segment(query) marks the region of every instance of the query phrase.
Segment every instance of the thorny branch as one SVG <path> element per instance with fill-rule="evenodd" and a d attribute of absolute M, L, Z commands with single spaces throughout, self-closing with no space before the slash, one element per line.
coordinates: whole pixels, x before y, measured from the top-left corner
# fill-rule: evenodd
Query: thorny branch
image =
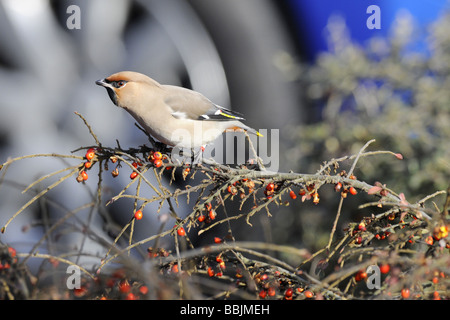
<path fill-rule="evenodd" d="M 425 297 L 429 297 L 428 275 L 412 278 L 405 275 L 416 272 L 419 261 L 430 258 L 430 270 L 438 272 L 443 279 L 438 290 L 439 296 L 448 297 L 448 196 L 442 210 L 434 203 L 434 199 L 447 193 L 438 191 L 415 203 L 409 203 L 402 192 L 398 194 L 378 182 L 373 185 L 357 178 L 355 174 L 356 165 L 361 158 L 389 155 L 396 161 L 402 156 L 390 151 L 365 151 L 374 140 L 366 143 L 357 154 L 326 161 L 316 173 L 272 172 L 265 170 L 262 163 L 255 165 L 248 163 L 232 167 L 206 159 L 199 165 L 173 162 L 168 154 L 146 146 L 135 148 L 107 147 L 101 143 L 84 117 L 76 113 L 83 120 L 95 142 L 95 146 L 82 147 L 72 152 L 87 151 L 85 156 L 53 154 L 30 155 L 11 159 L 1 165 L 2 172 L 0 187 L 7 185 L 6 172 L 10 166 L 24 160 L 45 157 L 78 161 L 74 164 L 45 175 L 32 182 L 24 189 L 24 193 L 35 192 L 34 196 L 13 214 L 2 228 L 2 233 L 21 214 L 64 182 L 73 184 L 75 180 L 87 186 L 87 173 L 98 167 L 98 180 L 89 202 L 67 212 L 50 226 L 29 252 L 18 254 L 24 264 L 31 258 L 40 258 L 55 263 L 78 266 L 90 278 L 96 278 L 95 285 L 84 279 L 86 287 L 85 297 L 131 298 L 126 293 L 152 285 L 158 297 L 199 297 L 197 287 L 202 287 L 201 277 L 207 277 L 234 288 L 210 294 L 206 286 L 200 296 L 228 297 L 233 296 L 260 298 L 301 299 L 309 298 L 348 299 L 370 295 L 374 297 L 398 297 L 403 287 L 415 288 Z M 294 201 L 298 194 L 302 203 L 312 202 L 318 207 L 328 184 L 333 187 L 339 200 L 327 245 L 314 251 L 295 245 L 279 245 L 267 242 L 253 242 L 236 239 L 231 221 L 245 221 L 251 229 L 253 222 L 261 212 L 271 218 L 275 209 Z M 99 211 L 104 217 L 112 203 L 131 198 L 130 218 L 110 240 L 94 232 L 93 215 Z M 73 233 L 80 232 L 83 236 L 78 252 L 69 254 L 62 252 L 53 255 L 40 253 L 44 241 L 69 230 Z M 366 267 L 387 264 L 401 272 L 386 278 L 382 288 L 374 293 L 361 288 L 360 281 Z M 350 223 L 339 238 L 335 239 L 341 213 L 345 210 L 347 197 L 359 197 L 361 203 L 358 210 L 376 208 L 379 213 L 367 215 L 359 222 Z M 142 215 L 158 215 L 162 221 L 158 232 L 135 240 L 135 228 L 140 222 L 139 210 Z M 116 194 L 105 201 L 105 174 L 119 175 L 130 174 L 130 179 Z M 88 240 L 96 242 L 105 249 L 104 253 L 93 255 L 97 262 L 89 267 L 83 266 L 81 257 L 91 255 L 83 251 Z M 139 263 L 133 252 L 147 245 L 146 264 Z M 111 274 L 118 264 L 127 270 L 125 275 L 115 278 Z M 106 291 L 102 278 L 115 279 L 116 285 Z M 173 239 L 173 247 L 160 247 L 161 239 Z M 90 213 L 86 222 L 77 218 L 80 212 L 87 209 Z M 214 242 L 209 245 L 201 244 L 203 239 L 215 233 Z M 145 207 L 153 203 L 158 204 L 156 212 L 145 212 Z M 125 281 L 135 281 L 135 289 L 124 290 Z M 181 216 L 177 211 L 179 207 L 189 208 L 187 214 Z M 5 283 L 5 295 L 10 298 L 14 295 Z M 219 226 L 228 225 L 226 234 L 222 235 Z M 42 183 L 49 183 L 41 191 L 35 189 Z M 343 169 L 350 161 L 352 165 L 347 172 Z M 165 280 L 165 289 L 157 285 Z M 156 298 L 146 293 L 145 297 Z"/>

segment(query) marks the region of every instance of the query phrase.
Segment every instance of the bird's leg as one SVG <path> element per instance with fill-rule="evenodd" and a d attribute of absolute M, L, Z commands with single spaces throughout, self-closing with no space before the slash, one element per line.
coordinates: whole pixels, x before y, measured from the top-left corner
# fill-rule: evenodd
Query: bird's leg
<path fill-rule="evenodd" d="M 199 159 L 200 159 L 201 162 L 201 156 L 199 157 L 199 153 L 195 151 L 194 147 L 190 149 L 186 148 L 180 149 L 182 150 L 177 149 L 176 157 L 180 159 L 182 164 L 190 165 L 194 165 L 198 163 Z"/>
<path fill-rule="evenodd" d="M 171 148 L 167 145 L 161 142 L 156 142 L 155 140 L 155 144 L 153 146 L 156 151 L 159 151 L 164 154 L 167 154 L 171 152 Z"/>
<path fill-rule="evenodd" d="M 201 164 L 203 161 L 203 153 L 206 147 L 206 145 L 203 146 L 202 145 L 196 153 L 195 149 L 192 149 L 192 154 L 191 161 L 192 159 L 192 164 L 197 165 L 201 165 Z"/>

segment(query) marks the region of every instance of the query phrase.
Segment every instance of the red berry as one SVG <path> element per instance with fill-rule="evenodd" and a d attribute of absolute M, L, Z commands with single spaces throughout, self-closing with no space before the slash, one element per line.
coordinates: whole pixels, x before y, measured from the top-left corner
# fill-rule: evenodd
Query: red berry
<path fill-rule="evenodd" d="M 276 295 L 276 291 L 274 287 L 269 287 L 268 290 L 268 295 L 272 297 Z"/>
<path fill-rule="evenodd" d="M 125 278 L 124 280 L 120 281 L 119 286 L 119 291 L 123 293 L 128 293 L 131 289 L 131 287 L 129 283 Z"/>
<path fill-rule="evenodd" d="M 84 170 L 80 172 L 80 176 L 81 176 L 83 181 L 89 180 L 88 179 L 88 175 Z"/>
<path fill-rule="evenodd" d="M 221 243 L 222 243 L 222 239 L 219 237 L 214 237 L 214 242 L 218 244 Z"/>
<path fill-rule="evenodd" d="M 187 177 L 191 169 L 188 167 L 184 169 L 182 175 L 184 179 Z"/>
<path fill-rule="evenodd" d="M 410 297 L 410 290 L 407 288 L 405 288 L 401 290 L 401 294 L 402 298 L 407 299 Z"/>
<path fill-rule="evenodd" d="M 380 272 L 383 274 L 385 274 L 389 272 L 390 270 L 390 265 L 388 264 L 384 264 L 380 266 Z"/>
<path fill-rule="evenodd" d="M 238 191 L 236 187 L 232 185 L 229 185 L 227 189 L 227 191 L 233 195 L 237 194 Z"/>
<path fill-rule="evenodd" d="M 314 296 L 313 292 L 312 292 L 308 290 L 307 289 L 304 293 L 305 297 L 308 298 L 312 298 Z"/>
<path fill-rule="evenodd" d="M 267 292 L 263 289 L 259 292 L 259 296 L 261 299 L 265 299 L 265 298 L 267 294 Z"/>
<path fill-rule="evenodd" d="M 84 163 L 84 165 L 86 169 L 90 169 L 92 166 L 92 162 L 88 161 Z"/>
<path fill-rule="evenodd" d="M 8 247 L 8 252 L 9 254 L 13 259 L 16 255 L 16 250 L 14 248 L 10 247 Z"/>
<path fill-rule="evenodd" d="M 359 281 L 363 280 L 367 278 L 367 273 L 364 271 L 359 271 L 355 276 L 355 280 L 358 281 Z"/>
<path fill-rule="evenodd" d="M 142 211 L 141 210 L 137 210 L 134 215 L 135 219 L 138 220 L 142 219 L 143 215 Z"/>
<path fill-rule="evenodd" d="M 270 183 L 266 186 L 266 190 L 269 191 L 274 191 L 275 187 L 274 183 Z"/>
<path fill-rule="evenodd" d="M 215 274 L 214 270 L 210 267 L 209 266 L 207 272 L 210 277 L 213 277 Z"/>
<path fill-rule="evenodd" d="M 296 196 L 295 192 L 291 190 L 289 194 L 292 199 L 296 199 L 297 196 Z"/>
<path fill-rule="evenodd" d="M 118 176 L 119 175 L 119 171 L 118 168 L 115 168 L 111 173 L 114 178 Z"/>
<path fill-rule="evenodd" d="M 177 229 L 177 234 L 182 237 L 186 235 L 186 233 L 183 227 L 181 227 Z"/>
<path fill-rule="evenodd" d="M 315 192 L 313 195 L 313 202 L 314 204 L 318 204 L 320 200 L 320 198 L 318 192 Z"/>
<path fill-rule="evenodd" d="M 86 286 L 81 286 L 81 287 L 77 289 L 76 287 L 73 292 L 75 297 L 78 297 L 79 298 L 84 296 L 87 292 L 87 290 Z"/>
<path fill-rule="evenodd" d="M 214 220 L 216 218 L 216 214 L 214 210 L 210 210 L 208 215 L 211 220 Z"/>
<path fill-rule="evenodd" d="M 139 174 L 135 171 L 133 171 L 130 175 L 130 179 L 135 179 L 138 175 Z"/>
<path fill-rule="evenodd" d="M 201 222 L 203 222 L 205 220 L 205 216 L 202 214 L 198 217 L 198 221 Z"/>
<path fill-rule="evenodd" d="M 90 161 L 91 160 L 94 158 L 95 154 L 95 149 L 93 148 L 89 148 L 91 149 L 88 149 L 86 153 L 85 158 Z"/>
<path fill-rule="evenodd" d="M 140 298 L 133 293 L 131 292 L 126 296 L 125 300 L 136 300 Z"/>
<path fill-rule="evenodd" d="M 158 151 L 159 152 L 154 152 L 153 155 L 153 159 L 156 160 L 161 160 L 162 158 L 162 153 Z"/>
<path fill-rule="evenodd" d="M 157 168 L 161 167 L 163 163 L 162 160 L 158 159 L 156 159 L 155 161 L 154 159 L 154 163 L 153 161 L 155 167 Z"/>
<path fill-rule="evenodd" d="M 293 293 L 293 289 L 292 288 L 288 288 L 285 292 L 285 297 L 288 298 L 292 297 Z"/>
<path fill-rule="evenodd" d="M 350 187 L 349 190 L 350 194 L 355 195 L 357 194 L 357 190 L 353 187 Z"/>
<path fill-rule="evenodd" d="M 340 192 L 342 188 L 342 184 L 343 183 L 339 182 L 335 184 L 335 188 L 334 188 L 336 192 Z"/>
<path fill-rule="evenodd" d="M 434 291 L 433 294 L 433 300 L 441 300 L 440 296 L 438 291 Z"/>
<path fill-rule="evenodd" d="M 149 291 L 147 286 L 144 285 L 139 288 L 139 292 L 143 295 L 146 295 L 148 292 Z"/>

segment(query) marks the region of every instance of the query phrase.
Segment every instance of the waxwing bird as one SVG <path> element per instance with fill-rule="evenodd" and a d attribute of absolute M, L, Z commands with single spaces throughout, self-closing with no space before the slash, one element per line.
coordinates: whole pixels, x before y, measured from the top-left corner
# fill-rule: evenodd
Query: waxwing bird
<path fill-rule="evenodd" d="M 113 103 L 129 112 L 135 119 L 152 137 L 169 146 L 177 146 L 183 148 L 193 148 L 202 147 L 213 141 L 226 130 L 236 130 L 240 129 L 261 136 L 257 131 L 242 123 L 241 114 L 219 106 L 215 104 L 198 92 L 181 87 L 169 85 L 163 85 L 143 74 L 129 71 L 123 71 L 109 76 L 101 80 L 96 81 L 96 84 L 105 87 Z"/>

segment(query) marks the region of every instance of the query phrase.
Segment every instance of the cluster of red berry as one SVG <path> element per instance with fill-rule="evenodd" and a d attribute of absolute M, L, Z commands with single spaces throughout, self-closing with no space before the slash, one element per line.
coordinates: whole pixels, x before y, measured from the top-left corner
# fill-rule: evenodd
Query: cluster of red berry
<path fill-rule="evenodd" d="M 250 179 L 246 178 L 242 179 L 234 182 L 227 187 L 227 192 L 233 196 L 238 195 L 239 193 L 239 197 L 242 199 L 251 194 L 255 191 L 255 182 Z"/>
<path fill-rule="evenodd" d="M 197 218 L 198 221 L 201 222 L 210 223 L 213 219 L 214 221 L 217 215 L 216 212 L 212 207 L 211 203 L 205 203 L 204 206 L 204 210 L 201 210 Z"/>
<path fill-rule="evenodd" d="M 397 234 L 390 239 L 391 234 L 395 231 L 408 227 L 412 230 L 404 238 L 402 246 L 412 244 L 418 241 L 429 246 L 436 246 L 436 242 L 440 242 L 439 246 L 449 248 L 450 244 L 444 239 L 448 237 L 448 224 L 442 223 L 430 228 L 428 233 L 419 234 L 413 230 L 413 222 L 408 222 L 410 218 L 417 219 L 413 214 L 408 214 L 408 209 L 390 211 L 390 213 L 382 218 L 368 217 L 348 228 L 350 239 L 349 243 L 351 247 L 358 248 L 369 243 L 374 239 L 392 241 L 399 238 Z M 319 190 L 323 182 L 319 181 L 297 184 L 291 184 L 285 181 L 275 181 L 277 178 L 263 179 L 256 179 L 242 178 L 237 181 L 231 182 L 222 176 L 219 168 L 214 168 L 212 179 L 223 179 L 220 189 L 226 193 L 224 199 L 229 196 L 232 200 L 235 196 L 243 201 L 257 190 L 264 193 L 264 197 L 255 198 L 255 208 L 258 201 L 274 201 L 287 191 L 291 199 L 295 200 L 299 195 L 303 201 L 312 199 L 314 205 L 320 202 Z M 277 271 L 271 272 L 262 270 L 252 273 L 253 280 L 258 286 L 258 294 L 260 299 L 308 299 L 321 296 L 319 292 L 315 292 L 310 288 L 292 281 L 282 275 Z M 205 257 L 203 266 L 196 269 L 205 275 L 223 279 L 225 271 L 231 278 L 234 274 L 236 283 L 243 286 L 248 279 L 236 266 L 232 267 L 225 255 L 221 253 L 216 256 L 214 261 Z M 360 187 L 356 180 L 355 175 L 340 171 L 338 179 L 333 175 L 334 190 L 344 199 L 349 195 L 357 195 L 358 191 L 354 186 Z M 216 219 L 216 211 L 217 207 L 213 208 L 214 200 L 212 202 L 200 203 L 199 207 L 191 217 L 189 223 L 209 223 Z M 91 148 L 85 154 L 86 161 L 80 171 L 77 179 L 80 183 L 88 179 L 86 171 L 90 169 L 100 156 L 97 149 Z M 156 168 L 173 169 L 167 156 L 158 151 L 151 151 L 148 156 L 144 154 L 143 158 L 152 164 Z M 139 292 L 130 288 L 138 286 L 130 285 L 129 280 L 123 279 L 115 284 L 119 293 L 126 294 L 126 298 L 138 298 Z M 186 225 L 180 220 L 173 226 L 172 235 L 185 238 L 193 224 Z M 377 194 L 382 198 L 390 195 L 386 185 L 376 182 L 374 186 L 367 191 L 368 194 Z M 170 252 L 163 249 L 150 249 L 148 256 L 152 258 L 161 257 L 165 258 L 169 256 Z M 384 275 L 384 279 L 389 279 L 391 270 L 401 267 L 385 263 L 380 266 L 380 272 Z M 417 296 L 413 288 L 404 287 L 398 294 L 401 298 L 406 299 Z M 131 173 L 130 178 L 135 179 L 141 171 L 145 161 L 135 161 L 131 164 L 135 170 Z M 178 274 L 181 269 L 175 261 L 163 267 L 167 274 Z M 354 283 L 367 280 L 368 276 L 365 270 L 360 270 L 354 274 Z M 437 286 L 441 278 L 446 277 L 444 273 L 437 270 L 430 281 Z M 192 169 L 188 164 L 182 168 L 182 175 L 185 180 Z M 136 220 L 141 220 L 143 216 L 142 207 L 133 213 Z M 223 243 L 224 239 L 215 236 L 213 242 L 217 244 Z M 114 163 L 118 161 L 117 157 L 112 156 L 108 158 Z M 118 165 L 113 172 L 113 176 L 118 176 Z M 438 299 L 441 295 L 433 293 L 433 298 Z M 400 206 L 407 203 L 403 196 Z M 294 188 L 300 188 L 297 194 Z M 231 270 L 236 270 L 235 274 Z"/>
<path fill-rule="evenodd" d="M 149 288 L 141 283 L 130 280 L 123 269 L 117 269 L 108 276 L 98 277 L 92 282 L 87 282 L 82 283 L 81 287 L 77 289 L 74 289 L 72 293 L 75 298 L 95 298 L 101 300 L 117 299 L 124 300 L 135 300 L 146 299 L 149 292 Z"/>
<path fill-rule="evenodd" d="M 441 296 L 440 291 L 445 293 L 446 289 L 446 285 L 440 286 L 441 279 L 448 279 L 448 277 L 443 271 L 437 270 L 431 271 L 433 272 L 427 271 L 424 273 L 429 277 L 429 282 L 432 283 L 432 290 L 427 290 L 428 292 L 425 296 L 426 299 L 441 300 Z M 402 274 L 401 267 L 395 265 L 391 267 L 391 264 L 385 263 L 379 266 L 380 273 L 385 276 L 384 281 L 390 284 L 395 284 L 399 281 L 398 277 Z M 424 287 L 420 286 L 415 290 L 414 295 L 411 295 L 412 287 L 405 286 L 400 290 L 399 295 L 402 299 L 408 299 L 412 298 L 417 299 L 424 299 Z M 354 280 L 357 282 L 366 281 L 368 278 L 368 273 L 364 270 L 359 270 L 354 276 Z M 385 293 L 386 296 L 392 298 L 393 294 L 389 289 Z M 389 275 L 392 269 L 394 269 L 393 275 Z"/>
<path fill-rule="evenodd" d="M 76 179 L 79 182 L 83 182 L 87 180 L 88 180 L 88 175 L 86 171 L 90 169 L 95 162 L 96 161 L 95 156 L 96 158 L 96 150 L 93 148 L 89 148 L 86 153 L 85 156 L 86 162 L 84 162 L 83 169 L 80 169 L 79 173 Z"/>
<path fill-rule="evenodd" d="M 3 252 L 0 256 L 0 274 L 1 276 L 2 272 L 6 271 L 10 269 L 12 264 L 16 264 L 17 262 L 17 254 L 15 249 L 11 247 L 7 247 L 7 252 Z"/>
<path fill-rule="evenodd" d="M 449 225 L 441 221 L 430 227 L 426 230 L 418 227 L 427 225 L 424 221 L 416 217 L 413 213 L 409 213 L 401 208 L 391 210 L 384 215 L 366 217 L 360 222 L 352 225 L 348 230 L 351 234 L 353 244 L 362 245 L 370 244 L 371 239 L 386 240 L 390 242 L 392 247 L 408 248 L 413 249 L 416 244 L 421 248 L 425 244 L 429 247 L 427 252 L 432 252 L 450 249 L 450 242 L 446 239 L 449 235 L 448 230 Z M 448 276 L 439 268 L 434 269 L 427 266 L 428 264 L 424 262 L 424 277 L 416 277 L 416 285 L 406 286 L 411 281 L 406 278 L 403 270 L 409 268 L 404 262 L 398 261 L 392 262 L 392 258 L 390 262 L 383 262 L 379 267 L 381 274 L 385 276 L 383 280 L 387 288 L 383 294 L 390 298 L 413 299 L 430 299 L 439 300 L 444 297 L 447 298 L 445 294 L 448 284 L 441 283 L 443 278 L 448 280 Z M 355 282 L 365 281 L 369 278 L 365 270 L 360 270 L 354 274 Z M 375 187 L 379 189 L 376 190 L 382 197 L 387 195 L 387 191 L 384 185 L 377 183 Z M 401 290 L 395 293 L 390 291 L 390 287 L 398 286 L 399 281 L 403 282 L 404 286 Z M 430 288 L 430 283 L 435 287 Z M 426 292 L 423 288 L 427 288 Z"/>
<path fill-rule="evenodd" d="M 164 257 L 168 257 L 171 253 L 171 251 L 169 251 L 163 248 L 157 248 L 149 247 L 148 249 L 147 247 L 148 257 L 151 258 Z"/>
<path fill-rule="evenodd" d="M 33 285 L 36 281 L 36 279 L 30 272 L 18 259 L 18 255 L 15 248 L 0 243 L 0 300 L 20 300 L 29 298 L 28 294 L 32 291 Z"/>
<path fill-rule="evenodd" d="M 77 178 L 77 182 L 83 182 L 88 180 L 88 175 L 86 171 L 90 169 L 99 159 L 99 157 L 106 157 L 106 153 L 104 154 L 99 153 L 101 150 L 98 148 L 89 148 L 85 154 L 85 161 L 79 171 Z M 155 151 L 151 150 L 148 155 L 147 159 L 154 167 L 159 168 L 165 165 L 166 170 L 172 169 L 172 167 L 168 165 L 170 159 L 159 151 Z M 140 171 L 143 165 L 143 161 L 133 161 L 132 166 L 137 170 L 133 170 L 130 175 L 130 179 L 135 179 L 139 175 L 138 171 Z M 117 177 L 119 174 L 119 164 L 111 171 L 112 177 Z M 118 162 L 118 157 L 114 155 L 109 157 L 109 160 L 114 164 Z M 189 170 L 185 170 L 186 176 Z M 106 170 L 108 165 L 105 165 Z"/>
<path fill-rule="evenodd" d="M 206 271 L 208 276 L 211 277 L 219 277 L 219 278 L 223 276 L 223 273 L 226 269 L 226 265 L 224 256 L 221 254 L 220 254 L 216 256 L 215 261 L 215 266 L 214 264 L 210 264 L 207 268 Z"/>
<path fill-rule="evenodd" d="M 357 194 L 357 190 L 352 186 L 343 184 L 341 182 L 337 182 L 334 188 L 336 192 L 341 192 L 341 194 L 342 198 L 346 198 L 349 193 L 352 195 L 356 195 Z M 342 177 L 347 177 L 347 173 L 344 169 L 343 171 L 342 171 L 338 174 Z M 348 177 L 348 178 L 352 180 L 356 180 L 356 176 L 355 176 L 352 174 L 351 173 Z"/>
<path fill-rule="evenodd" d="M 258 295 L 260 299 L 281 299 L 285 300 L 300 299 L 311 299 L 315 297 L 314 291 L 305 287 L 301 285 L 294 284 L 290 279 L 286 277 L 278 271 L 275 271 L 271 273 L 257 273 L 253 278 L 255 282 L 260 289 Z"/>

